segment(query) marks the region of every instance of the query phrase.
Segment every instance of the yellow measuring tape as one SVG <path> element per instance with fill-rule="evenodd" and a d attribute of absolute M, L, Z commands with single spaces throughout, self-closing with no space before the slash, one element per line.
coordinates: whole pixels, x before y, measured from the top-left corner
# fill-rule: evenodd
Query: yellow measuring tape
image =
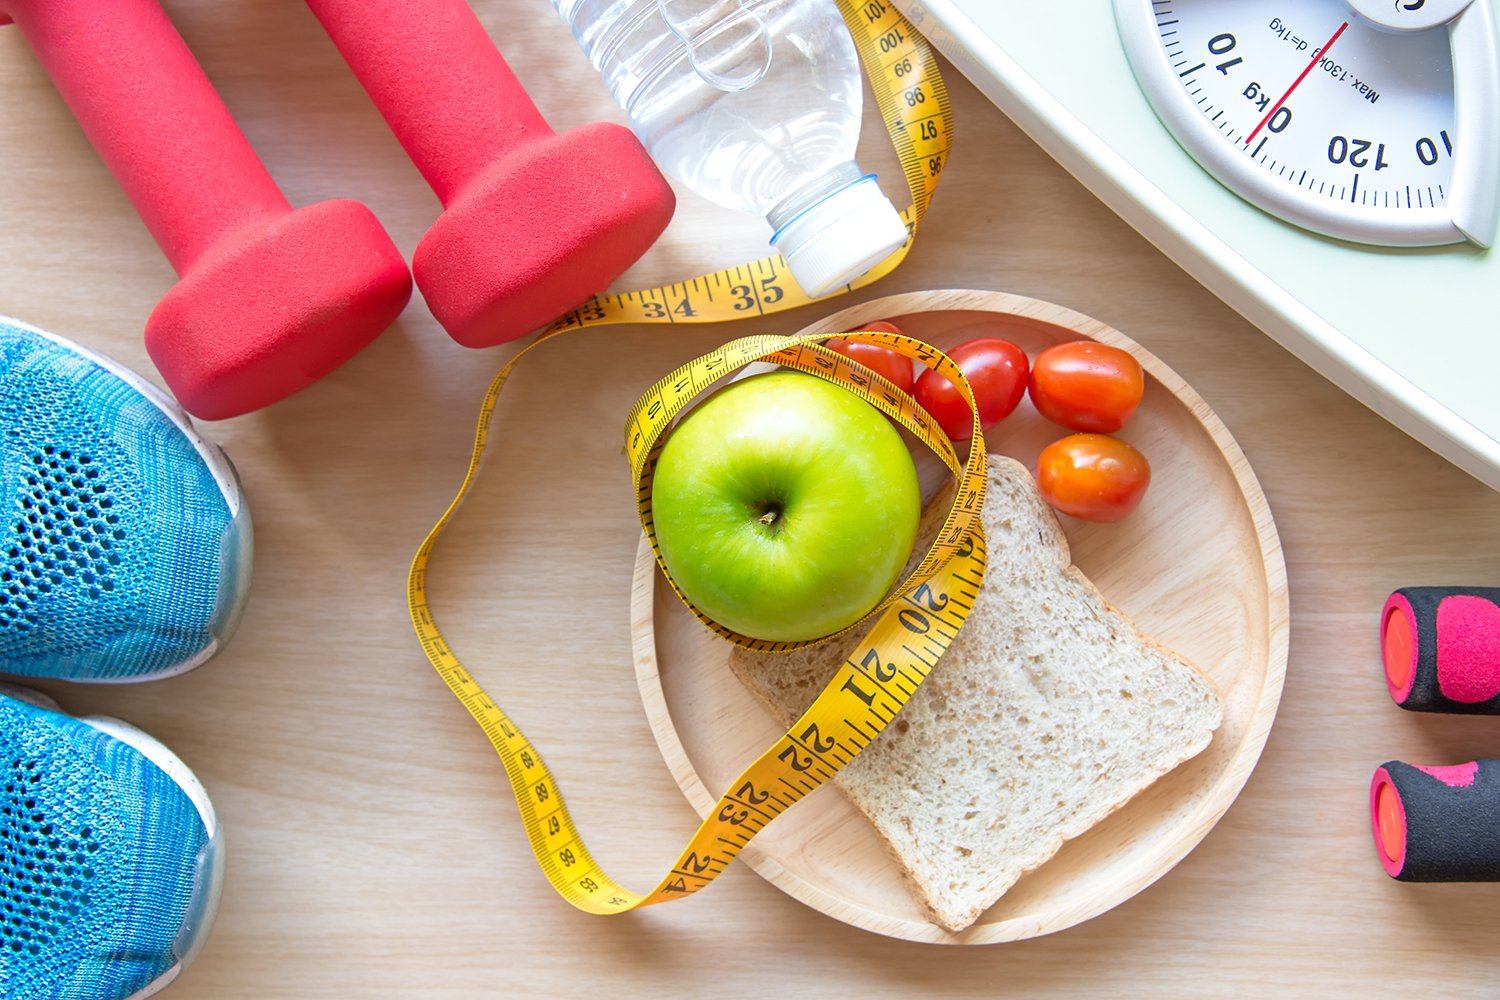
<path fill-rule="evenodd" d="M 986 481 L 985 450 L 976 415 L 969 459 L 961 466 L 946 436 L 926 412 L 883 377 L 820 344 L 823 337 L 748 337 L 730 343 L 668 374 L 641 397 L 628 416 L 625 435 L 642 524 L 668 580 L 651 524 L 650 481 L 663 436 L 679 413 L 711 385 L 749 362 L 764 360 L 809 373 L 851 390 L 906 427 L 940 456 L 959 481 L 955 500 L 936 541 L 915 570 L 865 618 L 879 616 L 869 634 L 802 718 L 729 787 L 667 875 L 645 896 L 625 888 L 606 875 L 589 853 L 565 808 L 560 791 L 539 753 L 465 669 L 444 640 L 427 603 L 426 575 L 432 549 L 476 480 L 498 394 L 517 364 L 535 346 L 577 327 L 624 322 L 707 322 L 788 309 L 809 302 L 777 256 L 658 290 L 595 298 L 539 335 L 504 366 L 485 394 L 468 471 L 458 494 L 419 548 L 408 576 L 408 600 L 415 630 L 429 660 L 488 736 L 506 768 L 536 860 L 558 893 L 580 910 L 600 914 L 619 913 L 692 894 L 710 883 L 767 823 L 836 773 L 892 720 L 961 628 L 983 579 L 986 551 L 979 520 Z M 912 190 L 913 204 L 903 215 L 914 234 L 946 159 L 952 127 L 945 91 L 931 52 L 902 16 L 882 0 L 838 1 L 867 68 Z M 939 372 L 955 384 L 976 414 L 971 389 L 955 363 L 931 346 L 903 335 L 858 330 L 845 336 L 890 348 Z M 703 615 L 678 591 L 684 602 L 705 624 L 735 644 L 758 649 L 790 649 L 811 643 L 770 643 L 736 634 Z M 899 263 L 912 241 L 907 245 L 849 289 L 877 280 Z"/>
<path fill-rule="evenodd" d="M 905 257 L 947 161 L 952 141 L 953 125 L 949 100 L 935 57 L 926 42 L 888 0 L 836 0 L 853 37 L 912 195 L 913 203 L 901 213 L 909 234 L 907 243 L 870 272 L 825 298 L 869 285 L 894 270 Z M 617 323 L 708 323 L 789 310 L 815 301 L 799 288 L 779 254 L 682 282 L 648 290 L 598 296 L 557 320 L 546 333 Z"/>
<path fill-rule="evenodd" d="M 714 382 L 750 361 L 765 360 L 821 377 L 855 392 L 912 431 L 944 460 L 959 482 L 955 502 L 934 545 L 915 570 L 872 614 L 881 615 L 872 630 L 801 719 L 731 784 L 666 877 L 646 896 L 626 889 L 603 872 L 587 850 L 564 805 L 555 780 L 536 749 L 468 673 L 444 641 L 426 602 L 426 567 L 435 542 L 473 484 L 487 437 L 488 421 L 501 386 L 522 356 L 550 336 L 544 336 L 514 357 L 487 392 L 470 468 L 458 495 L 419 549 L 410 572 L 408 598 L 416 632 L 432 664 L 491 739 L 507 770 L 535 856 L 554 888 L 573 905 L 590 913 L 617 913 L 690 894 L 706 886 L 769 821 L 829 778 L 884 729 L 929 672 L 963 624 L 982 582 L 987 552 L 979 519 L 987 477 L 982 433 L 975 415 L 969 460 L 961 467 L 945 434 L 917 403 L 877 374 L 818 344 L 822 336 L 791 338 L 763 336 L 738 339 L 674 371 L 651 388 L 634 406 L 626 427 L 626 444 L 643 527 L 656 548 L 650 513 L 650 481 L 662 437 L 676 415 Z M 953 382 L 974 412 L 973 394 L 955 362 L 931 346 L 903 335 L 860 331 L 846 337 L 887 347 L 930 366 Z M 791 649 L 811 643 L 768 643 L 732 633 L 682 599 L 710 627 L 736 644 L 759 649 Z"/>

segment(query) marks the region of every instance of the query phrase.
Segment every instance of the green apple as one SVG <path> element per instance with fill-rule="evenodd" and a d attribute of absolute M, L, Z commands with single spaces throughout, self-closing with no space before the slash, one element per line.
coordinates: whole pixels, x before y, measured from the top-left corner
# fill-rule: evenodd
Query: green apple
<path fill-rule="evenodd" d="M 877 409 L 844 388 L 807 374 L 779 370 L 730 384 L 691 411 L 672 433 L 659 457 L 652 484 L 652 516 L 664 561 L 676 584 L 696 607 L 720 624 L 749 637 L 777 641 L 795 641 L 823 637 L 857 621 L 878 603 L 896 581 L 913 547 L 920 515 L 920 490 L 912 458 L 899 433 Z"/>

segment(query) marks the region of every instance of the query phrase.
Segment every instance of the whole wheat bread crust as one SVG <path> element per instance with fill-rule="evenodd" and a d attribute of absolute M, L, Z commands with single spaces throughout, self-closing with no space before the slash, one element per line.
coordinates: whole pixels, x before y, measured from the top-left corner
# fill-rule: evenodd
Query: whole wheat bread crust
<path fill-rule="evenodd" d="M 1142 632 L 1074 566 L 1063 529 L 1037 493 L 1030 472 L 1009 458 L 990 456 L 990 491 L 984 515 L 990 558 L 985 585 L 963 630 L 897 719 L 833 780 L 868 820 L 929 920 L 956 932 L 972 924 L 1019 879 L 1173 768 L 1205 749 L 1222 720 L 1222 703 L 1211 682 L 1195 666 Z M 734 673 L 785 727 L 802 714 L 841 664 L 862 643 L 870 625 L 833 641 L 787 653 L 761 653 L 735 648 L 729 661 Z M 1055 806 L 1034 801 L 1041 790 L 1025 785 L 1034 773 L 1063 776 L 1106 759 L 1117 744 L 1149 759 L 1145 762 L 1114 759 L 1091 789 L 1087 783 Z M 1080 696 L 1090 704 L 1109 697 L 1104 714 L 1128 715 L 1126 732 L 1099 727 L 1101 749 L 1080 749 L 1081 730 L 1068 733 L 1069 708 Z M 1072 740 L 1072 752 L 1048 757 L 1049 734 L 1041 735 L 1040 750 L 1013 755 L 995 744 L 1014 735 L 1035 707 L 1044 718 L 1057 713 L 1058 747 Z M 1080 662 L 1074 665 L 1026 632 L 1059 625 L 1109 634 L 1111 648 L 1100 654 L 1098 642 L 1075 650 Z M 1070 602 L 1090 621 L 1023 622 L 1033 580 L 1051 588 L 1039 604 Z M 929 504 L 907 572 L 913 569 L 940 526 L 951 502 L 951 489 Z M 1101 682 L 1122 663 L 1144 676 L 1134 691 L 1079 691 L 1080 684 Z M 1004 832 L 1019 807 L 1063 813 L 1040 818 L 1019 839 Z M 946 792 L 952 787 L 977 792 L 956 821 L 950 803 L 921 799 Z M 989 721 L 947 713 L 948 702 L 968 699 L 971 715 L 991 703 L 999 707 Z M 1008 537 L 1041 553 L 1019 565 L 1005 545 Z M 1163 684 L 1168 695 L 1161 706 L 1135 705 L 1136 697 L 1147 703 Z M 1005 588 L 1022 581 L 1020 601 L 1008 598 Z M 992 816 L 984 831 L 963 824 Z M 968 756 L 944 757 L 962 741 Z M 1063 635 L 1059 648 L 1083 641 Z M 988 690 L 976 695 L 972 687 L 982 681 Z M 1084 661 L 1107 657 L 1108 667 Z M 1013 795 L 1019 782 L 1030 796 Z M 929 836 L 926 826 L 948 827 Z"/>

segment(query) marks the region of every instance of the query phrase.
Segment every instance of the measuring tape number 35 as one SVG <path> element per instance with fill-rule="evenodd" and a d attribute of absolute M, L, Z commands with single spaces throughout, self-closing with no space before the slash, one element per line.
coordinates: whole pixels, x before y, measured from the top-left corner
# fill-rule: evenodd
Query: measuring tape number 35
<path fill-rule="evenodd" d="M 586 913 L 612 914 L 691 895 L 711 882 L 767 823 L 831 777 L 883 731 L 925 677 L 962 626 L 982 582 L 987 551 L 979 519 L 986 482 L 985 450 L 977 416 L 968 460 L 960 464 L 946 435 L 909 396 L 866 367 L 820 345 L 823 337 L 760 336 L 737 339 L 667 375 L 640 397 L 627 418 L 625 436 L 642 526 L 670 583 L 651 525 L 651 478 L 664 436 L 676 416 L 710 386 L 745 364 L 762 360 L 810 373 L 856 393 L 908 429 L 940 457 L 958 480 L 955 501 L 936 540 L 914 571 L 863 620 L 876 623 L 804 716 L 729 786 L 666 876 L 644 896 L 618 884 L 595 863 L 568 813 L 554 777 L 534 746 L 464 668 L 436 626 L 427 598 L 426 569 L 437 540 L 473 486 L 488 439 L 490 422 L 500 390 L 524 354 L 561 333 L 586 326 L 630 322 L 707 322 L 775 312 L 809 303 L 777 256 L 661 289 L 596 298 L 549 328 L 505 365 L 485 394 L 468 471 L 457 495 L 414 556 L 408 580 L 408 601 L 416 633 L 430 661 L 490 739 L 507 771 L 535 857 L 555 890 Z M 951 115 L 935 59 L 925 42 L 885 0 L 838 0 L 869 74 L 914 197 L 904 216 L 913 235 L 929 201 L 951 142 Z M 955 363 L 930 345 L 898 334 L 857 330 L 844 337 L 885 346 L 938 371 L 955 384 L 974 411 L 972 391 Z M 812 643 L 769 643 L 736 634 L 700 613 L 672 582 L 673 588 L 698 618 L 731 643 L 755 649 L 786 650 Z M 897 265 L 912 242 L 907 245 L 845 291 L 875 281 Z"/>

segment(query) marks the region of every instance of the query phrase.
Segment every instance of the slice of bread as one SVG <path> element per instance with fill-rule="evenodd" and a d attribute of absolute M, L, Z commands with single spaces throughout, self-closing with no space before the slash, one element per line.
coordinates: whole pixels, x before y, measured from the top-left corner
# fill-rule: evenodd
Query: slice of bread
<path fill-rule="evenodd" d="M 1174 767 L 1205 749 L 1222 720 L 1222 702 L 1211 682 L 1190 663 L 1145 635 L 1073 566 L 1066 537 L 1027 469 L 1009 458 L 990 456 L 988 493 L 983 514 L 989 558 L 983 589 L 955 641 L 892 724 L 833 779 L 874 825 L 924 910 L 938 924 L 955 932 L 972 924 L 1019 879 Z M 733 650 L 730 667 L 786 726 L 802 714 L 869 629 L 787 654 Z M 930 503 L 908 572 L 930 544 L 951 502 L 951 491 Z"/>

